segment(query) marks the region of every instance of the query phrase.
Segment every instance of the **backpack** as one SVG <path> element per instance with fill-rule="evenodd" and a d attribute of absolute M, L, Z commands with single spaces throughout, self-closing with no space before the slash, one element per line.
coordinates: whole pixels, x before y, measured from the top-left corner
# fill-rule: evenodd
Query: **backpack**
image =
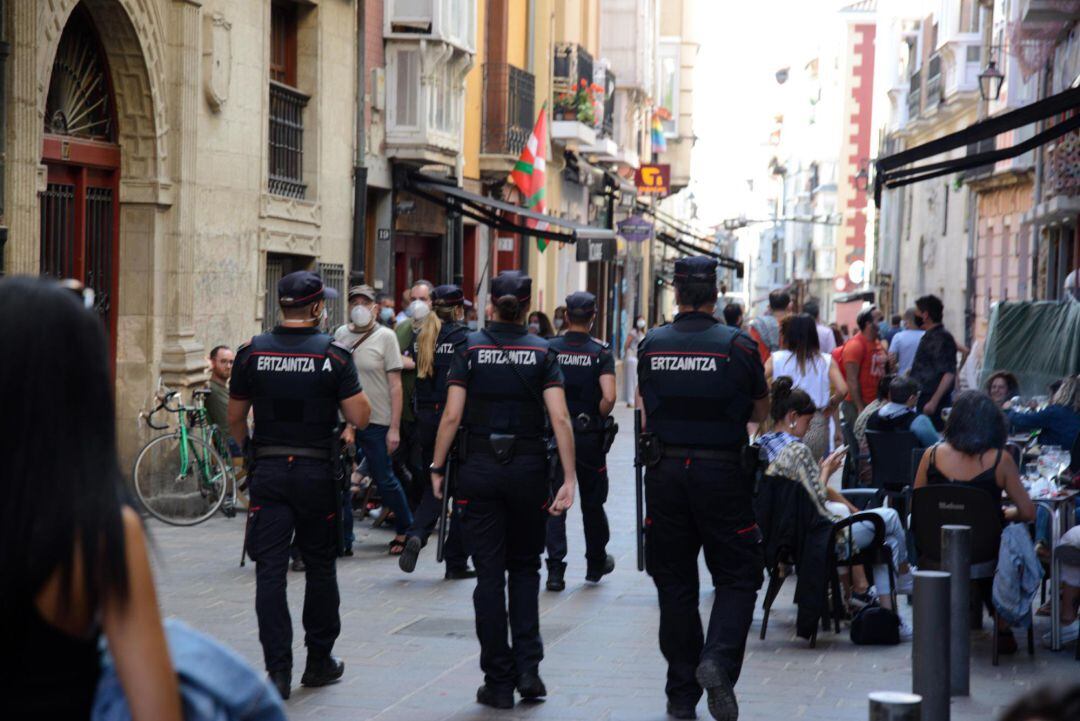
<path fill-rule="evenodd" d="M 852 620 L 850 634 L 852 642 L 857 645 L 896 645 L 900 643 L 900 637 L 899 633 L 900 621 L 899 616 L 894 612 L 876 605 L 865 607 L 858 611 Z"/>

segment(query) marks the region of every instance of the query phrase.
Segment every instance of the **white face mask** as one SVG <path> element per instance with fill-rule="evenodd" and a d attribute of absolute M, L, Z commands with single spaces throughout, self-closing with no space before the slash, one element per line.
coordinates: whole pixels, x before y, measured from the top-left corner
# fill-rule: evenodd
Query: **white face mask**
<path fill-rule="evenodd" d="M 640 330 L 644 330 L 646 326 L 646 324 L 644 320 L 638 320 L 636 324 L 636 327 Z"/>
<path fill-rule="evenodd" d="M 555 328 L 560 330 L 563 326 L 564 322 L 562 318 L 555 318 L 553 322 Z"/>
<path fill-rule="evenodd" d="M 418 321 L 424 319 L 430 312 L 430 308 L 427 304 L 420 300 L 415 300 L 410 305 L 406 311 L 407 315 Z"/>
<path fill-rule="evenodd" d="M 361 328 L 366 328 L 371 324 L 374 318 L 369 308 L 363 305 L 355 305 L 350 312 L 350 319 L 355 326 Z"/>

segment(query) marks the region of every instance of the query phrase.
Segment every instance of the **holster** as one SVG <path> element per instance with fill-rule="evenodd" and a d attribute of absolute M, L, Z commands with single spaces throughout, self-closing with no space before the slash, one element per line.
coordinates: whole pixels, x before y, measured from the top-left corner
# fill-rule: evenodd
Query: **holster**
<path fill-rule="evenodd" d="M 489 440 L 493 454 L 499 463 L 505 465 L 510 463 L 513 459 L 516 436 L 511 434 L 497 434 L 493 433 L 489 435 Z"/>
<path fill-rule="evenodd" d="M 751 492 L 755 497 L 758 492 L 762 475 L 766 466 L 763 462 L 762 457 L 762 448 L 757 444 L 750 444 L 743 447 L 741 451 L 742 461 L 742 467 L 744 471 L 751 480 Z"/>
<path fill-rule="evenodd" d="M 252 439 L 249 436 L 245 441 L 242 449 L 243 459 L 243 466 L 245 473 L 243 482 L 240 489 L 246 491 L 253 476 L 256 464 L 255 449 Z"/>
<path fill-rule="evenodd" d="M 652 467 L 659 463 L 663 455 L 663 444 L 655 434 L 644 432 L 637 437 L 638 450 L 638 456 L 643 464 L 648 467 Z"/>
<path fill-rule="evenodd" d="M 603 439 L 602 446 L 604 455 L 608 453 L 612 446 L 619 429 L 619 427 L 613 417 L 609 416 L 604 419 L 602 429 Z"/>

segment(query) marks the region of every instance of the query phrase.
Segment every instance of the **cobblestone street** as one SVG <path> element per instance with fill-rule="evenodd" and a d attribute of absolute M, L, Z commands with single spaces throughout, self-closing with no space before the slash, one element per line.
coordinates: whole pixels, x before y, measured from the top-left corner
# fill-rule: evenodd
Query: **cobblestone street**
<path fill-rule="evenodd" d="M 300 612 L 303 584 L 299 574 L 290 573 L 290 598 L 295 630 L 294 693 L 288 704 L 292 718 L 347 719 L 558 719 L 563 721 L 664 719 L 664 664 L 656 643 L 658 615 L 654 588 L 647 576 L 636 572 L 632 528 L 634 502 L 630 412 L 621 407 L 616 411 L 622 430 L 609 460 L 612 488 L 608 508 L 614 534 L 610 549 L 618 559 L 617 571 L 596 587 L 586 586 L 579 508 L 570 510 L 568 589 L 560 595 L 541 591 L 541 621 L 546 657 L 540 669 L 551 694 L 546 702 L 505 712 L 487 711 L 473 702 L 476 689 L 481 682 L 471 603 L 472 581 L 444 581 L 430 545 L 413 575 L 405 576 L 385 550 L 390 531 L 371 531 L 369 520 L 358 524 L 356 556 L 338 562 L 343 630 L 334 652 L 347 662 L 342 683 L 318 690 L 297 688 L 304 658 Z M 815 650 L 794 636 L 793 582 L 787 583 L 776 604 L 766 641 L 758 640 L 761 611 L 757 611 L 738 692 L 744 721 L 783 719 L 866 720 L 868 691 L 910 689 L 911 643 L 890 647 L 854 647 L 844 627 L 842 635 L 823 634 Z M 254 610 L 254 567 L 238 567 L 243 520 L 218 517 L 196 528 L 172 528 L 150 521 L 157 557 L 157 578 L 164 611 L 216 636 L 243 654 L 257 668 L 263 668 Z M 1044 682 L 1075 680 L 1077 668 L 1072 645 L 1056 654 L 1038 647 L 1033 659 L 1022 652 L 992 668 L 988 632 L 973 634 L 971 697 L 953 702 L 954 721 L 992 721 L 1013 698 Z M 707 608 L 712 589 L 702 587 L 702 608 Z M 1038 619 L 1037 636 L 1045 630 L 1045 619 Z M 709 717 L 702 701 L 698 717 Z"/>

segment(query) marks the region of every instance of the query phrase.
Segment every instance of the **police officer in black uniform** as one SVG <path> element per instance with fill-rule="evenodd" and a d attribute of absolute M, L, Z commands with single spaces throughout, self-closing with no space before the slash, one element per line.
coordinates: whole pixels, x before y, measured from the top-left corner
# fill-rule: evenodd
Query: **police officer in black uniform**
<path fill-rule="evenodd" d="M 340 511 L 340 489 L 335 482 L 332 462 L 336 460 L 338 409 L 348 422 L 362 428 L 368 423 L 371 408 L 361 389 L 349 350 L 318 330 L 326 309 L 323 283 L 317 274 L 302 270 L 283 276 L 277 287 L 283 321 L 270 332 L 256 336 L 237 351 L 231 381 L 228 413 L 231 436 L 239 444 L 248 447 L 246 421 L 249 409 L 254 408 L 254 431 L 248 452 L 255 465 L 250 477 L 250 502 L 247 552 L 256 562 L 256 611 L 267 672 L 283 698 L 290 696 L 292 657 L 292 626 L 286 598 L 286 574 L 293 535 L 307 569 L 303 621 L 306 633 L 307 663 L 301 682 L 304 686 L 322 686 L 338 680 L 345 665 L 330 654 L 340 630 L 339 599 L 335 568 L 338 539 L 337 516 Z"/>
<path fill-rule="evenodd" d="M 586 580 L 595 583 L 614 570 L 616 560 L 605 552 L 611 534 L 604 508 L 608 493 L 608 479 L 606 465 L 606 446 L 613 437 L 614 421 L 609 417 L 616 401 L 615 365 L 613 354 L 606 343 L 589 335 L 596 313 L 596 297 L 589 292 L 575 292 L 566 297 L 566 333 L 549 340 L 550 346 L 556 350 L 564 378 L 566 399 L 574 429 L 576 463 L 586 547 Z M 565 514 L 548 518 L 547 537 L 547 589 L 552 592 L 564 590 L 567 547 Z"/>
<path fill-rule="evenodd" d="M 415 568 L 420 551 L 435 528 L 443 506 L 433 493 L 427 470 L 432 462 L 436 437 L 447 394 L 447 377 L 454 355 L 460 351 L 469 333 L 464 321 L 464 294 L 459 286 L 449 284 L 436 287 L 432 292 L 432 313 L 424 318 L 413 341 L 412 354 L 417 366 L 417 377 L 413 397 L 414 410 L 424 469 L 423 496 L 414 514 L 413 523 L 407 533 L 407 541 L 399 560 L 400 569 L 410 574 Z M 476 573 L 467 567 L 467 558 L 459 521 L 455 519 L 450 525 L 444 548 L 445 578 L 454 580 L 475 577 Z"/>
<path fill-rule="evenodd" d="M 563 378 L 556 356 L 545 339 L 529 334 L 524 325 L 531 294 L 531 279 L 517 272 L 506 272 L 491 280 L 491 298 L 496 319 L 489 327 L 471 334 L 451 365 L 447 400 L 437 437 L 431 472 L 433 490 L 441 498 L 447 455 L 461 425 L 464 429 L 459 440 L 455 495 L 460 504 L 467 548 L 473 557 L 478 576 L 474 597 L 477 633 L 481 646 L 480 664 L 486 680 L 477 693 L 477 702 L 497 708 L 513 708 L 515 686 L 523 699 L 537 699 L 547 694 L 537 670 L 543 655 L 538 614 L 540 556 L 544 547 L 547 514 L 563 513 L 572 504 L 576 485 L 573 432 L 563 390 Z M 554 500 L 551 496 L 545 417 L 549 418 L 563 467 L 568 470 Z M 509 615 L 505 591 L 508 585 Z"/>
<path fill-rule="evenodd" d="M 739 712 L 733 688 L 740 672 L 757 591 L 762 581 L 763 552 L 752 506 L 753 463 L 747 460 L 747 422 L 762 422 L 768 413 L 768 398 L 762 363 L 754 341 L 744 332 L 720 323 L 713 316 L 717 295 L 715 261 L 704 256 L 676 260 L 674 280 L 678 313 L 673 323 L 651 330 L 639 346 L 639 404 L 644 414 L 646 449 L 646 566 L 658 590 L 660 617 L 659 646 L 668 663 L 667 685 L 668 713 L 676 718 L 695 719 L 695 708 L 704 688 L 712 716 L 723 721 L 736 721 Z M 710 620 L 704 638 L 699 613 L 698 555 L 702 547 L 715 591 Z"/>

